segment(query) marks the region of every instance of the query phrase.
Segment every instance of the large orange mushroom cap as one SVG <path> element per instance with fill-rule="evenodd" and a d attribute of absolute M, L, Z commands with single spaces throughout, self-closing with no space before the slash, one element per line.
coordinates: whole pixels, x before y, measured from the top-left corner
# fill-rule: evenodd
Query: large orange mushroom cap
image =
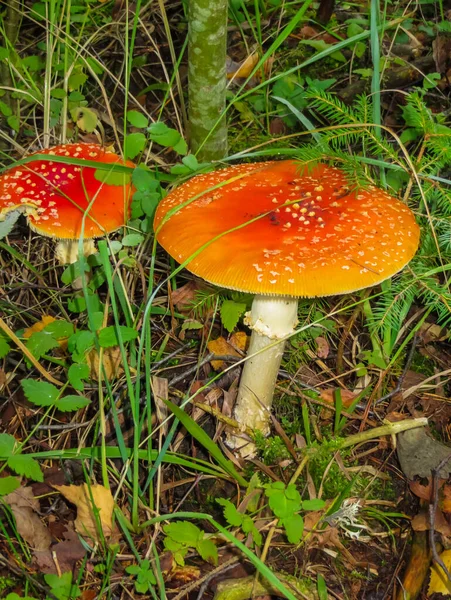
<path fill-rule="evenodd" d="M 0 217 L 13 210 L 23 209 L 27 216 L 31 228 L 43 235 L 60 239 L 76 240 L 81 236 L 83 215 L 93 201 L 85 220 L 84 238 L 93 238 L 102 236 L 124 226 L 129 217 L 132 187 L 124 175 L 124 185 L 111 185 L 106 181 L 102 183 L 95 176 L 96 169 L 89 166 L 81 166 L 53 161 L 52 156 L 59 156 L 101 162 L 105 164 L 118 164 L 135 167 L 130 161 L 124 162 L 119 156 L 99 145 L 82 143 L 71 143 L 40 151 L 38 154 L 49 155 L 44 159 L 40 158 L 9 170 L 0 177 Z M 108 174 L 105 170 L 100 173 Z"/>
<path fill-rule="evenodd" d="M 310 172 L 300 162 L 286 161 L 238 165 L 215 172 L 195 177 L 168 195 L 158 207 L 154 224 L 158 241 L 172 257 L 182 263 L 188 260 L 187 268 L 196 275 L 219 286 L 257 294 L 302 297 L 312 297 L 347 293 L 377 284 L 401 270 L 413 257 L 418 247 L 420 231 L 413 214 L 406 205 L 375 186 L 359 191 L 352 190 L 343 171 L 319 163 Z"/>

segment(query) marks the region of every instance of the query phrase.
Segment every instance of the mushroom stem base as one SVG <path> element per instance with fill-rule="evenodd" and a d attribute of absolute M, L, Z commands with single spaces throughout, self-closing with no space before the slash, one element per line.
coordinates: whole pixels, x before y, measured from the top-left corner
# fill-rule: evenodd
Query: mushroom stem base
<path fill-rule="evenodd" d="M 256 296 L 253 303 L 251 311 L 246 316 L 245 323 L 253 330 L 247 359 L 243 368 L 234 415 L 237 422 L 244 427 L 260 431 L 266 436 L 269 431 L 270 412 L 276 382 L 283 354 L 286 338 L 296 329 L 298 300 L 285 297 L 280 298 Z M 255 452 L 255 446 L 236 436 L 229 436 L 228 444 L 237 449 L 241 447 L 240 454 L 244 457 L 251 457 Z"/>

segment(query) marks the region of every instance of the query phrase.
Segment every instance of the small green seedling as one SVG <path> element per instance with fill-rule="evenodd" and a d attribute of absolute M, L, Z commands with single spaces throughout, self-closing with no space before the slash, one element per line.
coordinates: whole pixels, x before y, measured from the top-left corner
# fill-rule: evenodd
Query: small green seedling
<path fill-rule="evenodd" d="M 131 565 L 126 568 L 126 572 L 136 577 L 135 582 L 135 588 L 138 593 L 142 594 L 146 593 L 150 590 L 152 586 L 156 584 L 156 579 L 154 574 L 151 568 L 150 561 L 145 559 L 138 565 Z"/>

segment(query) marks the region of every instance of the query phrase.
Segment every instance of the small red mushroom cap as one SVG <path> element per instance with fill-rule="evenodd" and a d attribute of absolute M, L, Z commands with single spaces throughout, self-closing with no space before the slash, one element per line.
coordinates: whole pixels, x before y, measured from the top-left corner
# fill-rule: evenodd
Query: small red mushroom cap
<path fill-rule="evenodd" d="M 54 161 L 51 157 L 58 156 L 95 161 L 107 164 L 118 164 L 135 167 L 130 161 L 124 162 L 119 156 L 99 145 L 82 143 L 71 143 L 40 151 L 38 154 L 49 156 L 44 159 L 40 158 L 9 170 L 0 177 L 0 217 L 13 210 L 22 209 L 27 214 L 30 227 L 42 235 L 62 239 L 77 239 L 81 236 L 83 215 L 92 201 L 92 205 L 85 219 L 84 238 L 95 238 L 116 230 L 125 224 L 129 217 L 131 197 L 133 190 L 131 183 L 123 185 L 112 185 L 98 180 L 95 176 L 96 169 L 89 166 L 81 166 Z"/>
<path fill-rule="evenodd" d="M 401 270 L 415 254 L 419 241 L 419 228 L 411 211 L 405 204 L 375 186 L 359 191 L 352 190 L 343 171 L 319 163 L 310 172 L 297 161 L 282 161 L 238 165 L 215 172 L 195 177 L 169 194 L 158 207 L 154 224 L 158 241 L 172 257 L 181 263 L 188 261 L 187 268 L 196 275 L 219 286 L 259 294 L 312 297 L 347 293 L 377 284 Z"/>

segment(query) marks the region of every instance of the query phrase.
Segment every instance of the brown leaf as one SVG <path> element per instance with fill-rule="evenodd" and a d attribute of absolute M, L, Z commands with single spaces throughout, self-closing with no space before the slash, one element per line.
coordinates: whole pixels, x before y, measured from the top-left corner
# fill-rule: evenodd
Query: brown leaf
<path fill-rule="evenodd" d="M 440 509 L 437 509 L 435 518 L 434 523 L 434 530 L 439 533 L 447 537 L 451 536 L 451 528 Z M 411 522 L 412 529 L 415 531 L 427 531 L 431 529 L 429 520 L 429 516 L 427 512 L 421 512 L 414 517 Z"/>
<path fill-rule="evenodd" d="M 102 359 L 104 370 L 101 371 L 100 366 L 100 358 L 96 349 L 94 347 L 86 356 L 88 365 L 90 368 L 90 376 L 94 381 L 99 381 L 100 376 L 105 377 L 110 381 L 119 377 L 123 372 L 121 351 L 117 345 L 113 347 L 103 349 Z"/>
<path fill-rule="evenodd" d="M 239 357 L 240 355 L 235 349 L 223 336 L 211 341 L 207 344 L 208 349 L 215 355 L 226 355 L 235 356 Z M 225 362 L 221 360 L 212 360 L 211 364 L 214 370 L 219 371 L 226 366 Z"/>
<path fill-rule="evenodd" d="M 205 284 L 199 280 L 195 279 L 190 281 L 186 284 L 179 288 L 171 292 L 171 299 L 173 304 L 180 312 L 190 310 L 192 304 L 197 292 L 201 290 L 206 288 Z"/>
<path fill-rule="evenodd" d="M 86 554 L 86 550 L 80 541 L 78 536 L 73 529 L 69 529 L 64 535 L 64 540 L 59 542 L 46 551 L 34 552 L 34 562 L 39 568 L 41 572 L 48 574 L 58 574 L 58 570 L 61 572 L 73 571 L 77 562 L 83 559 Z"/>
<path fill-rule="evenodd" d="M 341 397 L 342 403 L 345 408 L 348 408 L 356 398 L 356 394 L 346 389 L 340 388 L 341 392 Z M 337 388 L 331 388 L 326 388 L 320 391 L 320 396 L 323 401 L 329 404 L 334 405 L 335 401 L 334 393 Z"/>
<path fill-rule="evenodd" d="M 50 547 L 51 541 L 51 536 L 47 528 L 42 522 L 36 512 L 40 510 L 39 500 L 33 494 L 31 487 L 21 487 L 13 492 L 3 497 L 3 501 L 8 504 L 15 518 L 17 531 L 28 544 L 35 550 L 46 550 Z"/>
<path fill-rule="evenodd" d="M 112 522 L 112 518 L 114 507 L 114 500 L 110 490 L 99 484 L 93 484 L 88 487 L 87 483 L 80 486 L 73 485 L 63 486 L 52 486 L 58 491 L 70 502 L 74 504 L 77 508 L 77 517 L 75 521 L 75 528 L 82 536 L 91 538 L 97 541 L 101 541 L 101 535 L 98 529 L 97 521 L 99 521 L 105 538 L 110 538 L 117 535 L 117 531 Z M 97 520 L 93 508 L 93 502 L 98 514 Z"/>
<path fill-rule="evenodd" d="M 315 341 L 317 348 L 316 354 L 318 358 L 327 358 L 329 354 L 330 349 L 329 344 L 325 338 L 321 336 L 315 337 Z"/>
<path fill-rule="evenodd" d="M 432 43 L 433 53 L 433 57 L 435 62 L 436 68 L 439 73 L 445 73 L 450 66 L 451 58 L 451 38 L 446 35 L 438 35 Z"/>
<path fill-rule="evenodd" d="M 168 415 L 168 409 L 164 401 L 169 399 L 168 384 L 168 379 L 155 376 L 151 377 L 151 385 L 154 397 L 157 419 L 161 426 L 165 436 L 167 432 L 168 425 L 165 421 Z"/>

